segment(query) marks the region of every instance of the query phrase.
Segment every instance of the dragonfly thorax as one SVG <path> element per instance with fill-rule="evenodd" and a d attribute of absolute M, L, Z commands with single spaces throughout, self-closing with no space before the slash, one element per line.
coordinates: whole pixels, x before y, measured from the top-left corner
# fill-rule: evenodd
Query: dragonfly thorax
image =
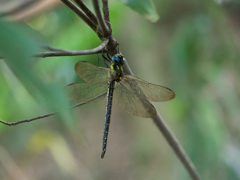
<path fill-rule="evenodd" d="M 116 75 L 114 81 L 115 81 L 119 82 L 120 80 L 120 78 L 123 74 L 121 65 L 115 64 L 117 63 L 112 63 L 110 67 L 112 69 L 116 72 Z"/>

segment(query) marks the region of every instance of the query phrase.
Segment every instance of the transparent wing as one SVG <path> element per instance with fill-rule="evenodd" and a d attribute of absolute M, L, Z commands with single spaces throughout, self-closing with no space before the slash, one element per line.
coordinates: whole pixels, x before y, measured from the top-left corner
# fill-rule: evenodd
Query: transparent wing
<path fill-rule="evenodd" d="M 174 98 L 175 97 L 175 93 L 170 89 L 166 87 L 149 83 L 143 80 L 133 76 L 129 75 L 125 75 L 121 77 L 121 84 L 130 91 L 134 94 L 138 96 L 143 99 L 146 99 L 150 101 L 157 102 L 161 102 L 170 100 Z"/>
<path fill-rule="evenodd" d="M 96 84 L 78 83 L 74 83 L 65 87 L 65 90 L 68 95 L 73 103 L 83 103 L 95 98 L 98 99 L 102 97 L 105 97 L 108 86 L 108 84 Z"/>
<path fill-rule="evenodd" d="M 106 83 L 110 81 L 116 77 L 116 73 L 114 70 L 106 68 L 101 67 L 97 67 L 89 63 L 84 61 L 79 61 L 75 66 L 75 70 L 78 75 L 85 81 L 88 83 L 94 83 L 92 84 L 98 83 L 102 83 L 106 82 Z"/>
<path fill-rule="evenodd" d="M 113 99 L 115 99 L 120 107 L 124 110 L 131 114 L 136 116 L 149 118 L 150 117 L 154 117 L 156 114 L 156 110 L 153 105 L 148 102 L 147 100 L 143 99 L 142 99 L 136 94 L 131 91 L 125 86 L 121 85 L 121 81 L 119 84 L 119 86 L 116 86 L 113 96 Z"/>

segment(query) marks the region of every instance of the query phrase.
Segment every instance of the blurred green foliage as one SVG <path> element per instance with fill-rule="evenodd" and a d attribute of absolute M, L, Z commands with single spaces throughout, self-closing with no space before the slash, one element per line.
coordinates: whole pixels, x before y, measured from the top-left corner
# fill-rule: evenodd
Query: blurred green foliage
<path fill-rule="evenodd" d="M 161 84 L 175 90 L 176 98 L 172 101 L 155 105 L 178 138 L 194 163 L 203 179 L 234 180 L 240 179 L 240 149 L 239 145 L 240 131 L 239 120 L 240 114 L 239 51 L 240 53 L 239 15 L 236 9 L 240 10 L 240 5 L 233 0 L 219 5 L 216 1 L 170 1 L 155 1 L 155 7 L 161 18 L 157 23 L 153 24 L 147 21 L 117 1 L 110 2 L 110 13 L 114 36 L 120 42 L 120 49 L 126 58 L 136 76 L 156 84 Z M 105 108 L 105 101 L 89 104 L 73 111 L 76 116 L 75 122 L 72 118 L 59 116 L 14 127 L 7 127 L 0 124 L 0 179 L 60 179 L 162 179 L 190 179 L 182 165 L 150 119 L 135 118 L 125 113 L 114 103 L 108 148 L 105 159 L 100 160 L 102 133 Z M 17 35 L 8 40 L 0 33 L 1 39 L 0 46 L 2 50 L 9 43 L 15 53 L 6 54 L 15 59 L 14 64 L 0 60 L 0 119 L 11 121 L 32 117 L 45 113 L 65 103 L 64 95 L 60 98 L 59 92 L 69 83 L 80 81 L 74 71 L 74 64 L 80 60 L 86 60 L 96 64 L 98 59 L 97 55 L 70 57 L 59 57 L 40 59 L 33 65 L 33 60 L 29 58 L 40 47 L 32 39 L 37 35 L 40 42 L 60 48 L 77 50 L 93 48 L 101 43 L 96 36 L 77 16 L 64 6 L 60 6 L 50 12 L 42 14 L 27 22 L 27 25 L 36 31 L 34 36 L 26 28 L 12 23 L 5 25 L 13 30 Z M 24 75 L 33 80 L 23 83 Z M 50 89 L 54 96 L 45 92 Z M 16 44 L 16 37 L 21 44 Z M 21 57 L 21 62 L 16 60 Z M 20 70 L 13 71 L 16 67 Z M 33 98 L 39 98 L 37 102 Z M 10 171 L 13 166 L 14 172 Z"/>
<path fill-rule="evenodd" d="M 154 5 L 151 0 L 118 0 L 122 2 L 132 9 L 137 12 L 141 15 L 147 19 L 152 22 L 156 22 L 159 18 L 158 14 L 155 9 Z"/>

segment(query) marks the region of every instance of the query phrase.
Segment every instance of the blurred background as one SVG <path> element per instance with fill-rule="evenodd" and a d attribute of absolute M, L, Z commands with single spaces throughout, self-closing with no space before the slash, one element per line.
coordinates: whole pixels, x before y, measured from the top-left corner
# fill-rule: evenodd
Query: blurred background
<path fill-rule="evenodd" d="M 118 1 L 109 1 L 112 28 L 114 36 L 119 42 L 121 51 L 126 58 L 135 75 L 149 82 L 166 86 L 172 89 L 176 94 L 176 98 L 168 102 L 154 104 L 181 143 L 195 165 L 203 179 L 232 180 L 240 179 L 240 127 L 239 123 L 240 113 L 239 109 L 240 105 L 240 4 L 238 0 L 192 1 L 186 0 L 180 1 L 154 0 L 155 7 L 160 16 L 160 20 L 155 23 L 151 23 Z M 0 180 L 44 180 L 48 179 L 69 180 L 81 179 L 88 180 L 122 179 L 129 180 L 153 180 L 157 179 L 168 180 L 190 179 L 186 171 L 166 141 L 150 119 L 134 117 L 121 110 L 115 102 L 113 105 L 111 123 L 107 152 L 104 159 L 100 159 L 106 100 L 85 105 L 63 114 L 40 120 L 11 127 L 0 124 Z M 6 19 L 20 24 L 25 23 L 23 30 L 27 35 L 31 34 L 42 43 L 63 49 L 82 50 L 97 47 L 101 42 L 91 29 L 86 25 L 70 10 L 57 0 L 25 1 L 7 1 L 1 0 L 0 13 Z M 33 97 L 41 95 L 32 93 L 14 72 L 6 61 L 0 59 L 0 119 L 10 122 L 34 117 L 53 111 L 48 105 L 54 103 L 58 105 L 64 103 L 65 96 L 56 100 L 51 100 L 51 94 L 37 102 Z M 97 64 L 97 54 L 88 56 L 40 58 L 32 60 L 32 73 L 50 86 L 50 91 L 56 94 L 68 84 L 81 81 L 74 72 L 74 63 L 83 60 Z M 88 6 L 92 9 L 91 1 L 85 1 Z M 26 49 L 30 49 L 27 45 L 21 44 Z M 26 29 L 32 29 L 30 34 Z"/>

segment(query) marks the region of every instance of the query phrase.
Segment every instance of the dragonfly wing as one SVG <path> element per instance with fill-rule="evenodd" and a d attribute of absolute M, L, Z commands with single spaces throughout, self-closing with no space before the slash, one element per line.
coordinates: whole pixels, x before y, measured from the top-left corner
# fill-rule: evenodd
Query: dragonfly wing
<path fill-rule="evenodd" d="M 96 98 L 96 100 L 102 97 L 105 97 L 108 86 L 108 84 L 96 84 L 78 83 L 74 83 L 65 87 L 66 92 L 70 98 L 72 102 L 72 103 L 76 104 L 77 103 L 83 103 L 88 101 L 92 99 L 95 100 L 94 98 Z"/>
<path fill-rule="evenodd" d="M 131 114 L 136 116 L 149 118 L 150 117 L 154 117 L 156 114 L 156 110 L 152 104 L 150 103 L 145 99 L 140 98 L 139 96 L 131 91 L 125 86 L 122 85 L 120 81 L 119 86 L 116 87 L 114 92 L 113 99 L 116 99 L 117 102 L 120 107 L 124 110 Z"/>
<path fill-rule="evenodd" d="M 89 63 L 84 61 L 79 61 L 75 66 L 75 70 L 76 72 L 85 82 L 94 84 L 97 83 L 102 83 L 106 82 L 106 83 L 110 81 L 116 77 L 116 72 L 113 70 L 108 68 L 98 67 L 93 65 Z"/>
<path fill-rule="evenodd" d="M 125 75 L 121 77 L 121 81 L 122 85 L 126 87 L 129 91 L 143 99 L 146 99 L 155 102 L 159 102 L 168 101 L 174 98 L 175 97 L 175 93 L 170 89 L 166 87 L 149 83 L 143 80 L 133 76 L 129 75 Z"/>

